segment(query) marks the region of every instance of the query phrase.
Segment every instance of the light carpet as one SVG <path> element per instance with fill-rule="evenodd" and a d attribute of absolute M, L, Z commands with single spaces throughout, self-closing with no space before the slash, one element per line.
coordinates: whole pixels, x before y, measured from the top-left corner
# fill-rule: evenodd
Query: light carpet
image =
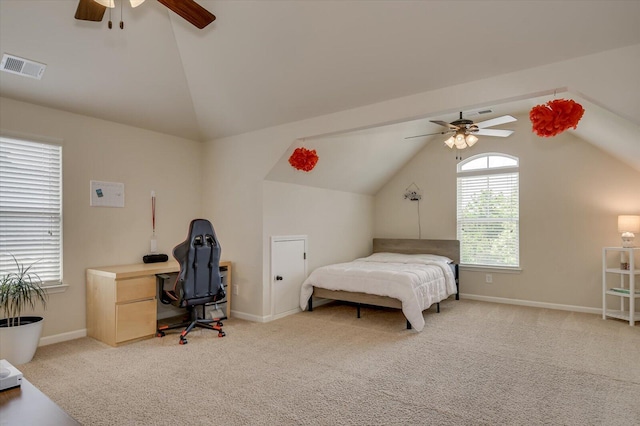
<path fill-rule="evenodd" d="M 603 320 L 596 315 L 460 300 L 446 300 L 438 315 L 433 308 L 425 312 L 426 327 L 421 333 L 405 329 L 405 320 L 399 310 L 363 307 L 361 320 L 356 318 L 354 306 L 330 304 L 267 323 L 256 323 L 233 319 L 225 321 L 226 338 L 217 338 L 215 332 L 199 329 L 189 335 L 189 344 L 181 346 L 175 333 L 114 348 L 89 338 L 85 338 L 39 348 L 33 361 L 19 367 L 26 377 L 82 424 L 89 425 L 515 425 L 640 425 L 640 329 L 617 320 Z"/>

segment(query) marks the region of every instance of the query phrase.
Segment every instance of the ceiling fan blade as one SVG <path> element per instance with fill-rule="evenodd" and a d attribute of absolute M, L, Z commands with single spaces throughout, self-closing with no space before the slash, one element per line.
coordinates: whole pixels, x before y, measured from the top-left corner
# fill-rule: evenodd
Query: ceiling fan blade
<path fill-rule="evenodd" d="M 409 139 L 422 137 L 434 135 L 442 135 L 450 133 L 452 133 L 452 131 L 442 131 L 444 132 L 439 132 L 426 134 L 411 136 L 403 138 L 405 139 Z"/>
<path fill-rule="evenodd" d="M 508 123 L 512 122 L 517 121 L 517 119 L 509 115 L 506 115 L 499 117 L 480 122 L 474 124 L 480 129 Z"/>
<path fill-rule="evenodd" d="M 80 0 L 75 14 L 75 19 L 82 20 L 98 22 L 102 21 L 103 16 L 107 7 L 99 4 L 92 0 Z"/>
<path fill-rule="evenodd" d="M 438 120 L 429 120 L 433 123 L 438 124 L 442 126 L 447 127 L 452 130 L 456 130 L 460 128 L 459 127 L 444 121 Z"/>
<path fill-rule="evenodd" d="M 177 14 L 201 30 L 216 19 L 216 17 L 193 0 L 157 0 L 169 9 Z"/>
<path fill-rule="evenodd" d="M 503 137 L 507 137 L 511 135 L 514 131 L 513 130 L 491 129 L 480 129 L 477 131 L 472 133 L 475 135 L 488 136 Z"/>

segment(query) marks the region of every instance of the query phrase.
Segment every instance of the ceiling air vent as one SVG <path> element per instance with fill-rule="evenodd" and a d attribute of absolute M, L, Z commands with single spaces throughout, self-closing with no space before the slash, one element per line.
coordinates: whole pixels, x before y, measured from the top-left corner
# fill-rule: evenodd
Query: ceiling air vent
<path fill-rule="evenodd" d="M 40 80 L 46 68 L 46 65 L 8 54 L 4 54 L 0 63 L 0 70 L 3 71 L 28 77 Z"/>
<path fill-rule="evenodd" d="M 483 109 L 467 111 L 463 112 L 463 115 L 466 119 L 467 117 L 471 117 L 492 113 L 493 111 L 489 108 L 485 108 Z"/>

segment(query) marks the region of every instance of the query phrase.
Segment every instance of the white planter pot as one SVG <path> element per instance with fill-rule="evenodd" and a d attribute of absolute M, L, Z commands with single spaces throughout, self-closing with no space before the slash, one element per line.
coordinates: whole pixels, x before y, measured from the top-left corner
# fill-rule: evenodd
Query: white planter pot
<path fill-rule="evenodd" d="M 30 362 L 34 355 L 38 346 L 44 322 L 42 317 L 20 317 L 24 323 L 19 326 L 10 327 L 6 327 L 6 320 L 0 320 L 0 359 L 5 359 L 14 366 Z"/>

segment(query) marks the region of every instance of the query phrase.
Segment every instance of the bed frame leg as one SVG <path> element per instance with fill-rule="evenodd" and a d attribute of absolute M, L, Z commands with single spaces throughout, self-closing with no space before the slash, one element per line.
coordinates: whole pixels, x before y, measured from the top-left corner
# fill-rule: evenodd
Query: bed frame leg
<path fill-rule="evenodd" d="M 308 301 L 308 309 L 310 312 L 313 311 L 312 298 L 312 296 L 311 296 Z"/>
<path fill-rule="evenodd" d="M 412 325 L 411 324 L 407 319 L 406 323 L 406 327 L 409 331 L 410 330 L 412 329 Z"/>
<path fill-rule="evenodd" d="M 437 313 L 440 313 L 440 304 L 441 303 L 437 302 Z"/>
<path fill-rule="evenodd" d="M 357 318 L 361 318 L 361 312 L 360 307 L 361 309 L 361 304 L 358 303 L 357 306 Z"/>
<path fill-rule="evenodd" d="M 457 263 L 455 266 L 455 273 L 456 291 L 455 300 L 459 300 L 459 266 Z"/>

